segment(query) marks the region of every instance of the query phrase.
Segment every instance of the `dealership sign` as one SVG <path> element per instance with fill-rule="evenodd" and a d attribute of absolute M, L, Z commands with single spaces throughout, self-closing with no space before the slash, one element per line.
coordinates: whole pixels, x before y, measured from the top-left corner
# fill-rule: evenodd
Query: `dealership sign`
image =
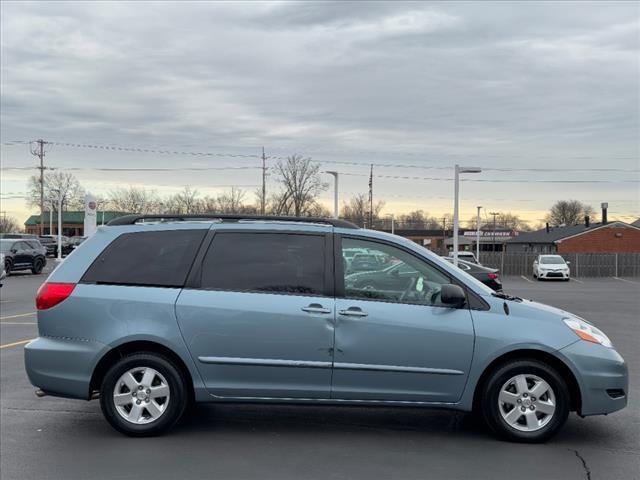
<path fill-rule="evenodd" d="M 96 231 L 97 227 L 97 205 L 95 197 L 89 193 L 85 197 L 85 204 L 84 227 L 84 235 L 88 237 L 93 235 Z"/>
<path fill-rule="evenodd" d="M 518 236 L 519 232 L 512 230 L 498 230 L 494 231 L 488 230 L 481 230 L 479 233 L 480 237 L 489 237 L 494 238 L 492 237 L 500 238 L 509 237 L 513 237 Z M 479 234 L 476 230 L 468 230 L 463 233 L 463 236 L 468 237 L 475 237 Z"/>

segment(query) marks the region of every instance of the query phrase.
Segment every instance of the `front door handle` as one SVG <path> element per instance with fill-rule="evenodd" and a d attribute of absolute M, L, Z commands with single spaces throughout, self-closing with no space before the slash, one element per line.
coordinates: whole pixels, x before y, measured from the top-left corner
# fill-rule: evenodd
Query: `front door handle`
<path fill-rule="evenodd" d="M 349 307 L 349 308 L 345 310 L 341 310 L 337 313 L 344 316 L 365 317 L 369 314 L 363 311 L 358 307 Z"/>
<path fill-rule="evenodd" d="M 302 307 L 301 310 L 310 313 L 315 313 L 326 314 L 331 313 L 331 309 L 323 307 L 321 304 L 313 303 L 305 307 Z"/>

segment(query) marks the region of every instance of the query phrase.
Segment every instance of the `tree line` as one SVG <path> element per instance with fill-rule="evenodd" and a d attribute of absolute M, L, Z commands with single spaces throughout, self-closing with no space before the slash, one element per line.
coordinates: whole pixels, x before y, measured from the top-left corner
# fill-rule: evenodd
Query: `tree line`
<path fill-rule="evenodd" d="M 250 192 L 234 187 L 215 196 L 203 195 L 196 189 L 186 185 L 179 193 L 162 196 L 154 190 L 132 186 L 113 189 L 103 196 L 96 196 L 99 210 L 146 214 L 202 214 L 206 213 L 245 214 L 260 214 L 264 202 L 264 210 L 267 215 L 328 217 L 333 213 L 318 201 L 318 196 L 329 188 L 329 184 L 321 179 L 320 164 L 296 154 L 276 163 L 271 171 L 278 187 L 263 200 L 261 189 L 255 190 L 252 202 Z M 58 198 L 62 196 L 62 211 L 83 210 L 86 191 L 73 174 L 53 170 L 44 174 L 44 187 L 45 209 L 57 212 Z M 343 202 L 339 216 L 358 225 L 382 229 L 391 229 L 391 216 L 383 217 L 381 213 L 385 205 L 383 201 L 374 201 L 372 210 L 367 194 L 358 194 Z M 553 205 L 544 220 L 552 226 L 569 225 L 583 222 L 587 214 L 592 222 L 596 221 L 593 207 L 576 200 L 560 200 Z M 395 229 L 451 229 L 452 217 L 449 213 L 437 218 L 420 209 L 393 217 Z M 530 226 L 517 215 L 509 212 L 501 212 L 495 219 L 495 229 L 531 230 Z M 40 208 L 40 178 L 35 175 L 29 178 L 27 204 L 31 208 Z M 0 231 L 15 231 L 18 222 L 9 217 L 0 220 Z M 493 219 L 481 218 L 481 229 L 494 229 Z M 468 228 L 476 228 L 477 220 L 475 216 L 466 222 Z M 369 225 L 369 218 L 373 218 L 373 225 Z"/>

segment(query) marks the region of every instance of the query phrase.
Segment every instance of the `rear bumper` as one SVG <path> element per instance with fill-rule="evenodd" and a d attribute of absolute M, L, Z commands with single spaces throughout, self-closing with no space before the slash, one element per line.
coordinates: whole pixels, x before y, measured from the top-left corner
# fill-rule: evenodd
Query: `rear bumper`
<path fill-rule="evenodd" d="M 25 367 L 30 383 L 50 395 L 89 400 L 90 396 L 90 383 L 93 370 L 98 360 L 108 348 L 105 344 L 89 340 L 54 337 L 39 337 L 25 346 Z"/>
<path fill-rule="evenodd" d="M 581 405 L 579 413 L 585 416 L 611 413 L 624 408 L 627 404 L 629 391 L 628 380 L 628 371 L 626 363 L 616 350 L 584 341 L 578 341 L 564 348 L 559 351 L 573 366 L 581 391 Z"/>

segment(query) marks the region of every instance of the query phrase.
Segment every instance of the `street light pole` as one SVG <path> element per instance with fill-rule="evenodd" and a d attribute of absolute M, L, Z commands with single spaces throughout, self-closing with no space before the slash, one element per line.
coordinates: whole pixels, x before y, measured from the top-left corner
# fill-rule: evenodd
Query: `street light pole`
<path fill-rule="evenodd" d="M 338 172 L 336 171 L 327 171 L 326 174 L 331 174 L 334 178 L 334 218 L 338 218 L 339 216 L 338 192 Z"/>
<path fill-rule="evenodd" d="M 480 173 L 482 170 L 478 167 L 461 167 L 457 164 L 455 165 L 454 184 L 454 197 L 453 242 L 454 253 L 453 251 L 454 266 L 458 266 L 458 258 L 459 240 L 458 236 L 459 224 L 459 177 L 460 173 Z"/>
<path fill-rule="evenodd" d="M 62 193 L 58 192 L 59 196 L 58 197 L 58 220 L 57 245 L 58 243 L 57 252 L 57 261 L 61 263 L 62 257 L 62 245 L 61 241 L 62 233 L 61 235 L 62 225 Z"/>
<path fill-rule="evenodd" d="M 481 206 L 477 206 L 477 234 L 476 255 L 476 259 L 479 264 L 480 262 L 480 212 L 482 207 Z"/>

